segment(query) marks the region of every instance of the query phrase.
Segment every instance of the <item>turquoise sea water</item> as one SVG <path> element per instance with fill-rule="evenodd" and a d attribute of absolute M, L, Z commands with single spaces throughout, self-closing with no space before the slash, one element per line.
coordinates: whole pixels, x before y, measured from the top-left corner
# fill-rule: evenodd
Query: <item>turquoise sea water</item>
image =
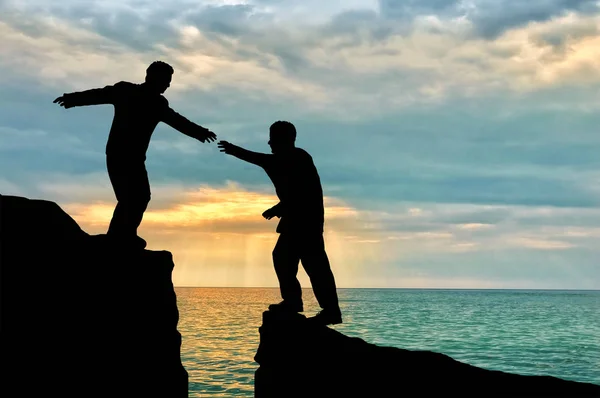
<path fill-rule="evenodd" d="M 331 327 L 349 336 L 361 338 L 371 343 L 409 349 L 437 351 L 460 361 L 484 368 L 522 374 L 548 375 L 571 380 L 600 384 L 600 291 L 449 290 L 377 289 L 339 289 L 340 304 L 344 315 L 344 324 Z M 254 372 L 258 366 L 253 360 L 258 344 L 262 312 L 272 303 L 280 301 L 279 290 L 266 288 L 176 288 L 180 315 L 179 330 L 182 335 L 182 361 L 189 374 L 190 397 L 252 397 Z M 305 315 L 316 313 L 318 309 L 311 289 L 304 289 Z"/>

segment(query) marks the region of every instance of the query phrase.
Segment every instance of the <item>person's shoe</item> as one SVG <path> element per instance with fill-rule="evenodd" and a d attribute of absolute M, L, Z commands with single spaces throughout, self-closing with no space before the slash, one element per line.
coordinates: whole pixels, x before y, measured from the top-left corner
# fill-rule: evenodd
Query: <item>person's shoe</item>
<path fill-rule="evenodd" d="M 340 309 L 334 310 L 323 309 L 316 315 L 312 317 L 308 318 L 308 321 L 312 323 L 327 326 L 325 325 L 342 324 L 342 317 Z"/>
<path fill-rule="evenodd" d="M 269 305 L 269 310 L 277 311 L 294 312 L 303 312 L 303 304 L 301 303 L 291 303 L 284 300 L 285 301 L 279 302 L 281 303 L 273 304 Z"/>

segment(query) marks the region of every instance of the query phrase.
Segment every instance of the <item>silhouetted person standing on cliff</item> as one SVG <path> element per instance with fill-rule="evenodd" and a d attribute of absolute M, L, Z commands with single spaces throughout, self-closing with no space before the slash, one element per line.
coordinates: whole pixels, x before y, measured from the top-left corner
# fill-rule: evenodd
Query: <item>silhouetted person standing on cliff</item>
<path fill-rule="evenodd" d="M 262 213 L 268 221 L 275 216 L 281 219 L 276 229 L 280 235 L 273 251 L 274 266 L 279 282 L 283 301 L 278 304 L 271 304 L 270 309 L 297 312 L 303 312 L 302 291 L 297 275 L 300 260 L 310 279 L 317 300 L 322 309 L 317 315 L 309 319 L 326 325 L 343 323 L 338 301 L 335 281 L 325 249 L 323 236 L 324 216 L 323 194 L 319 176 L 311 156 L 305 150 L 295 147 L 296 130 L 293 124 L 285 121 L 277 121 L 271 125 L 269 143 L 273 154 L 252 152 L 225 141 L 219 141 L 218 146 L 222 152 L 262 167 L 273 182 L 280 203 Z"/>
<path fill-rule="evenodd" d="M 149 182 L 145 165 L 146 153 L 153 133 L 158 123 L 163 122 L 184 134 L 203 142 L 212 142 L 217 138 L 213 132 L 190 121 L 169 107 L 168 100 L 162 95 L 170 85 L 174 69 L 169 65 L 161 61 L 155 61 L 147 68 L 145 82 L 140 85 L 123 81 L 101 88 L 78 92 L 64 94 L 53 101 L 66 108 L 91 105 L 110 104 L 114 106 L 115 112 L 106 148 L 106 158 L 109 177 L 118 202 L 114 211 L 107 234 L 117 242 L 130 246 L 142 248 L 146 246 L 146 241 L 137 235 L 137 230 L 151 197 Z"/>

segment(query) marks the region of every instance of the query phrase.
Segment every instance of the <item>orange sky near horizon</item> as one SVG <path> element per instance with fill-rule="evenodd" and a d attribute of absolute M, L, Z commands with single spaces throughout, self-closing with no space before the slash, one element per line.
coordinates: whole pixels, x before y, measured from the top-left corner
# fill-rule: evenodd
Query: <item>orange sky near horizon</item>
<path fill-rule="evenodd" d="M 196 191 L 188 192 L 181 197 L 181 202 L 172 203 L 163 208 L 155 208 L 151 200 L 138 233 L 146 239 L 150 250 L 167 250 L 173 253 L 175 264 L 173 279 L 175 286 L 237 286 L 278 287 L 272 263 L 271 253 L 278 236 L 275 230 L 278 219 L 266 220 L 261 216 L 262 212 L 277 203 L 277 196 L 245 191 L 234 184 L 224 188 L 201 187 Z M 368 259 L 373 260 L 374 252 L 368 248 L 377 242 L 363 230 L 365 220 L 360 221 L 359 212 L 340 201 L 325 197 L 326 230 L 325 235 L 328 255 L 339 281 L 347 285 L 354 278 L 353 271 Z M 91 234 L 104 234 L 114 211 L 115 202 L 97 201 L 92 203 L 72 203 L 62 206 L 85 231 Z M 298 274 L 304 286 L 311 287 L 306 276 L 303 270 Z"/>

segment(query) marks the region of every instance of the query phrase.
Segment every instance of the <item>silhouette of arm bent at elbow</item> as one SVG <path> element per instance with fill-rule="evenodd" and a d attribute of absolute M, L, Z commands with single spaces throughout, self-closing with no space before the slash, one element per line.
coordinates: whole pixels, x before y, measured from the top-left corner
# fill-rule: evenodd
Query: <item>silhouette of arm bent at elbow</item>
<path fill-rule="evenodd" d="M 275 217 L 281 218 L 284 214 L 284 207 L 283 205 L 280 201 L 278 204 L 269 209 L 265 211 L 262 215 L 265 219 L 269 220 Z"/>
<path fill-rule="evenodd" d="M 189 120 L 169 107 L 167 102 L 167 109 L 164 113 L 161 119 L 162 121 L 171 127 L 188 136 L 196 139 L 202 142 L 208 141 L 211 142 L 216 139 L 216 135 L 211 131 Z"/>
<path fill-rule="evenodd" d="M 219 146 L 220 152 L 237 157 L 237 158 L 261 167 L 265 170 L 274 164 L 275 159 L 274 155 L 250 151 L 225 141 L 219 141 L 217 145 Z M 280 201 L 278 204 L 265 211 L 262 215 L 265 219 L 269 220 L 275 217 L 281 218 L 284 214 L 284 206 Z"/>
<path fill-rule="evenodd" d="M 73 107 L 106 104 L 114 104 L 119 88 L 125 82 L 120 82 L 114 85 L 109 85 L 102 88 L 97 88 L 79 92 L 66 93 L 54 100 L 53 103 L 57 103 L 67 109 Z"/>
<path fill-rule="evenodd" d="M 284 207 L 282 203 L 280 201 L 279 203 L 271 208 L 272 211 L 275 216 L 280 217 L 282 216 L 284 211 Z"/>

